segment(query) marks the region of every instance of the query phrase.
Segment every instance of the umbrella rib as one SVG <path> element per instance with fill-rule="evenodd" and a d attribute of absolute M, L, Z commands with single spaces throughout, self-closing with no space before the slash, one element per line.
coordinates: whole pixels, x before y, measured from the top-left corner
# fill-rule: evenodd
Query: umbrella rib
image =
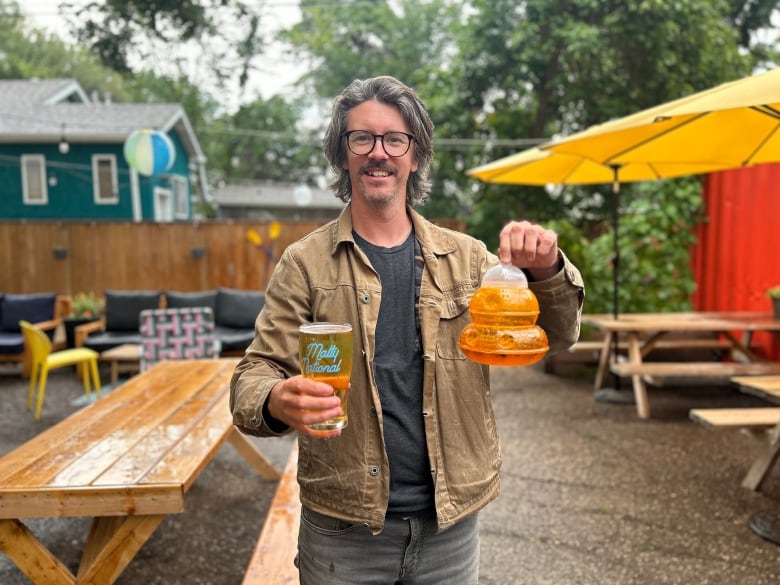
<path fill-rule="evenodd" d="M 701 118 L 709 114 L 711 112 L 705 112 L 696 115 L 686 120 L 681 123 L 665 129 L 661 132 L 652 136 L 646 138 L 610 156 L 606 163 L 609 165 L 616 163 L 615 159 L 632 151 L 673 131 L 676 131 L 680 128 L 697 121 Z M 674 118 L 660 116 L 653 121 L 658 122 L 669 120 Z"/>
<path fill-rule="evenodd" d="M 775 126 L 770 133 L 765 136 L 756 147 L 752 151 L 745 161 L 743 161 L 741 166 L 745 167 L 751 164 L 753 159 L 762 149 L 767 142 L 776 134 L 778 130 L 778 126 Z"/>
<path fill-rule="evenodd" d="M 767 104 L 762 105 L 750 106 L 750 110 L 751 109 L 774 118 L 780 119 L 780 111 L 776 108 Z"/>

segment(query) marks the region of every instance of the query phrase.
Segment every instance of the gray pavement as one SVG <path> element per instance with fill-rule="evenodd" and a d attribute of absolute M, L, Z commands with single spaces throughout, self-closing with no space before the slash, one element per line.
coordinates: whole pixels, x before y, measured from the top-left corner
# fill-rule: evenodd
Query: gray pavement
<path fill-rule="evenodd" d="M 595 403 L 591 386 L 593 369 L 571 366 L 551 376 L 538 365 L 525 368 L 492 368 L 493 394 L 504 458 L 501 496 L 481 513 L 481 585 L 656 584 L 774 584 L 780 582 L 780 548 L 756 536 L 747 526 L 751 514 L 762 509 L 780 513 L 780 466 L 773 470 L 758 493 L 744 489 L 740 484 L 757 452 L 759 439 L 744 432 L 708 430 L 688 420 L 690 407 L 765 406 L 761 400 L 743 395 L 727 385 L 650 388 L 651 420 L 639 420 L 633 406 Z M 191 489 L 185 513 L 165 520 L 116 583 L 120 584 L 239 585 L 276 485 L 260 480 L 228 444 Z M 53 372 L 41 422 L 24 410 L 26 384 L 13 372 L 0 372 L 0 454 L 7 451 L 76 410 L 82 386 L 70 372 Z M 88 525 L 84 519 L 30 520 L 31 530 L 75 572 Z M 291 443 L 289 439 L 258 439 L 259 447 L 281 466 Z M 0 552 L 0 584 L 7 585 L 28 584 L 26 578 Z"/>

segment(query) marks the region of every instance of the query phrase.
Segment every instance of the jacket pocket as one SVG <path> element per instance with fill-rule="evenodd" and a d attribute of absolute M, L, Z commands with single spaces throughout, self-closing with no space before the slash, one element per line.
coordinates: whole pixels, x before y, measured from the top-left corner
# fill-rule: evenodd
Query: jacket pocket
<path fill-rule="evenodd" d="M 470 321 L 468 310 L 471 296 L 460 296 L 446 299 L 442 303 L 437 338 L 437 357 L 444 359 L 466 360 L 466 358 L 458 344 L 461 331 Z"/>

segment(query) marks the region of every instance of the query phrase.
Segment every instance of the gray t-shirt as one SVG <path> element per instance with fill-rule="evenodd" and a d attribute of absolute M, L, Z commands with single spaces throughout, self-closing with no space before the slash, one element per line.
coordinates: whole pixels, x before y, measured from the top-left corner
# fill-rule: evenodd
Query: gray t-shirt
<path fill-rule="evenodd" d="M 383 416 L 383 428 L 390 469 L 390 497 L 388 507 L 388 513 L 411 513 L 433 508 L 434 504 L 432 479 L 425 436 L 422 409 L 423 363 L 421 338 L 417 316 L 418 283 L 415 274 L 415 259 L 416 241 L 413 233 L 399 246 L 388 248 L 376 246 L 354 234 L 355 240 L 368 257 L 372 265 L 379 275 L 382 286 L 382 295 L 376 331 L 376 346 L 373 366 L 379 392 Z"/>

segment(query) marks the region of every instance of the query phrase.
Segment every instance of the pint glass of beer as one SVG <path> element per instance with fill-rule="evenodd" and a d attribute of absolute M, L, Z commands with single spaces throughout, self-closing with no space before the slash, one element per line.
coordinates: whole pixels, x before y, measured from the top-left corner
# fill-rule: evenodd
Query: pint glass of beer
<path fill-rule="evenodd" d="M 334 388 L 335 395 L 340 398 L 343 415 L 320 423 L 310 425 L 310 428 L 317 430 L 330 430 L 341 429 L 347 426 L 347 396 L 352 366 L 352 326 L 347 323 L 316 322 L 300 325 L 299 330 L 299 354 L 302 376 L 329 384 Z"/>

